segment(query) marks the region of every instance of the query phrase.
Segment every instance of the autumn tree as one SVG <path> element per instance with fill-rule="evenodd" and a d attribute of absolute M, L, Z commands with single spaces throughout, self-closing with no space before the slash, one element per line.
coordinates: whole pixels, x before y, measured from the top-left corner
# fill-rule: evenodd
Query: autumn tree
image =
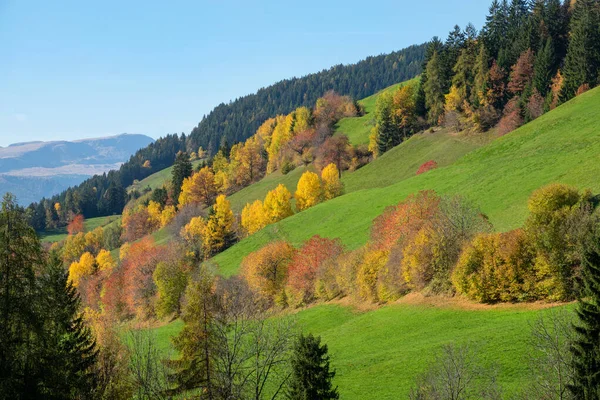
<path fill-rule="evenodd" d="M 523 125 L 524 121 L 522 114 L 522 110 L 520 105 L 520 101 L 518 97 L 513 97 L 507 104 L 504 110 L 503 115 L 498 124 L 498 131 L 499 135 L 504 135 L 510 133 L 518 128 Z"/>
<path fill-rule="evenodd" d="M 179 355 L 177 359 L 166 361 L 173 372 L 169 377 L 171 394 L 183 393 L 190 390 L 199 389 L 209 398 L 215 398 L 214 365 L 214 355 L 218 350 L 217 334 L 214 326 L 215 310 L 216 302 L 214 298 L 213 277 L 206 269 L 201 268 L 197 276 L 189 283 L 185 293 L 185 301 L 181 317 L 184 325 L 181 331 L 173 339 L 173 344 Z"/>
<path fill-rule="evenodd" d="M 291 194 L 285 185 L 279 184 L 275 189 L 268 192 L 265 198 L 263 209 L 266 220 L 270 223 L 274 223 L 284 219 L 294 214 L 291 205 Z"/>
<path fill-rule="evenodd" d="M 234 216 L 229 202 L 224 195 L 219 195 L 217 198 L 211 214 L 207 222 L 203 239 L 204 251 L 207 256 L 216 254 L 233 244 L 235 240 L 234 221 Z"/>
<path fill-rule="evenodd" d="M 402 86 L 393 94 L 393 118 L 401 133 L 404 140 L 413 133 L 416 121 L 416 90 L 414 85 L 407 84 Z"/>
<path fill-rule="evenodd" d="M 179 316 L 181 309 L 181 300 L 184 294 L 188 281 L 188 277 L 187 268 L 181 260 L 172 259 L 170 260 L 162 261 L 158 263 L 153 273 L 153 279 L 157 289 L 158 297 L 156 307 L 156 313 L 159 318 L 163 318 L 173 314 Z"/>
<path fill-rule="evenodd" d="M 179 196 L 179 203 L 182 207 L 188 204 L 199 203 L 206 206 L 210 206 L 214 200 L 217 194 L 217 188 L 215 182 L 215 176 L 209 167 L 205 167 L 190 177 L 185 178 L 181 187 L 181 193 Z"/>
<path fill-rule="evenodd" d="M 281 299 L 283 289 L 287 279 L 288 271 L 288 267 L 296 251 L 289 243 L 281 241 L 276 241 L 269 244 L 245 257 L 242 263 L 242 274 L 247 281 L 250 287 L 258 293 L 273 302 L 278 297 Z"/>
<path fill-rule="evenodd" d="M 69 268 L 69 279 L 73 286 L 77 287 L 81 278 L 94 274 L 97 268 L 96 259 L 91 253 L 87 252 L 81 256 L 80 260 L 72 263 Z"/>
<path fill-rule="evenodd" d="M 268 225 L 270 223 L 269 219 L 266 214 L 262 201 L 257 200 L 252 203 L 245 206 L 242 211 L 241 216 L 241 224 L 243 228 L 248 235 L 251 235 L 256 232 Z"/>
<path fill-rule="evenodd" d="M 319 151 L 317 161 L 318 164 L 323 167 L 332 163 L 336 165 L 340 178 L 342 171 L 348 168 L 351 161 L 351 146 L 348 137 L 343 134 L 337 134 L 327 139 L 319 148 Z"/>
<path fill-rule="evenodd" d="M 299 211 L 305 210 L 321 202 L 323 194 L 320 180 L 317 174 L 306 170 L 301 177 L 298 183 L 296 192 L 295 193 L 296 205 Z"/>
<path fill-rule="evenodd" d="M 248 139 L 235 154 L 234 161 L 236 162 L 235 175 L 235 180 L 238 185 L 242 186 L 246 186 L 260 178 L 264 173 L 266 166 L 266 161 L 261 154 L 262 148 L 259 138 L 255 136 Z"/>
<path fill-rule="evenodd" d="M 533 78 L 534 55 L 532 50 L 530 48 L 521 54 L 516 64 L 512 66 L 511 70 L 510 79 L 508 86 L 508 90 L 514 95 L 521 95 L 526 88 L 531 82 Z"/>
<path fill-rule="evenodd" d="M 340 179 L 340 175 L 336 166 L 336 164 L 332 163 L 325 167 L 321 173 L 322 184 L 323 190 L 323 196 L 324 200 L 330 200 L 343 194 L 344 186 Z"/>
<path fill-rule="evenodd" d="M 78 214 L 73 217 L 71 221 L 68 225 L 67 227 L 67 231 L 69 235 L 73 235 L 84 231 L 84 219 L 83 215 L 79 214 Z"/>
<path fill-rule="evenodd" d="M 339 256 L 343 251 L 343 247 L 339 239 L 335 240 L 321 237 L 317 235 L 310 238 L 294 256 L 288 270 L 289 272 L 288 285 L 289 299 L 293 305 L 305 304 L 311 302 L 314 298 L 316 273 L 323 262 L 330 258 Z"/>
<path fill-rule="evenodd" d="M 96 263 L 99 271 L 105 271 L 109 272 L 113 270 L 116 266 L 116 262 L 109 251 L 102 249 L 96 257 Z"/>
<path fill-rule="evenodd" d="M 485 302 L 510 301 L 526 301 L 536 299 L 536 252 L 525 232 L 521 230 L 517 230 L 506 233 L 496 234 L 480 234 L 473 240 L 472 244 L 465 249 L 452 275 L 452 280 L 457 291 L 476 301 Z"/>

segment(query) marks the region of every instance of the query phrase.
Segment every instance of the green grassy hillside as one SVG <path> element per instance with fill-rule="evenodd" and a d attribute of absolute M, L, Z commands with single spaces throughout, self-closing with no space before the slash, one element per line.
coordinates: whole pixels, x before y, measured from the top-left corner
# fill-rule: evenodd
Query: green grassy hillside
<path fill-rule="evenodd" d="M 457 306 L 448 306 L 400 303 L 391 305 L 372 311 L 360 313 L 349 307 L 333 304 L 324 304 L 300 311 L 296 316 L 299 328 L 305 332 L 320 335 L 329 348 L 333 364 L 337 371 L 334 384 L 339 386 L 341 399 L 406 399 L 417 376 L 424 371 L 442 346 L 451 343 L 458 345 L 467 344 L 477 349 L 484 363 L 497 369 L 499 382 L 506 397 L 517 393 L 529 381 L 527 359 L 529 351 L 527 343 L 531 333 L 530 324 L 549 310 L 536 310 L 523 306 L 461 308 Z M 159 348 L 164 354 L 173 354 L 169 339 L 178 332 L 183 325 L 180 320 L 154 330 Z"/>
<path fill-rule="evenodd" d="M 345 133 L 349 137 L 351 144 L 368 144 L 371 129 L 375 124 L 374 119 L 374 115 L 377 98 L 383 93 L 387 93 L 395 91 L 400 87 L 407 84 L 416 85 L 419 81 L 419 77 L 399 84 L 393 85 L 373 95 L 358 101 L 364 108 L 366 114 L 360 117 L 344 118 L 335 125 L 336 133 Z"/>
<path fill-rule="evenodd" d="M 552 182 L 561 182 L 600 192 L 600 182 L 597 178 L 600 174 L 600 130 L 597 123 L 597 111 L 600 107 L 600 89 L 595 89 L 584 94 L 533 122 L 466 155 L 451 165 L 417 176 L 412 177 L 389 186 L 355 191 L 307 210 L 266 228 L 246 239 L 214 258 L 224 275 L 234 274 L 244 256 L 275 239 L 284 238 L 297 246 L 315 234 L 327 237 L 339 237 L 350 249 L 366 243 L 372 220 L 383 211 L 385 207 L 397 203 L 408 195 L 424 189 L 433 189 L 442 194 L 460 194 L 474 201 L 487 214 L 497 230 L 503 231 L 515 228 L 522 224 L 527 214 L 526 205 L 527 199 L 535 189 Z M 393 170 L 382 165 L 378 167 L 382 174 L 391 174 Z"/>
<path fill-rule="evenodd" d="M 109 216 L 105 217 L 91 218 L 84 221 L 85 232 L 88 232 L 97 228 L 98 227 L 104 227 L 110 224 L 115 223 L 119 223 L 118 220 L 120 220 L 120 216 Z M 42 243 L 52 243 L 61 241 L 67 238 L 67 231 L 66 227 L 60 227 L 62 228 L 49 230 L 42 232 L 38 233 L 39 236 Z"/>
<path fill-rule="evenodd" d="M 135 190 L 141 191 L 149 186 L 153 190 L 161 187 L 170 181 L 172 177 L 172 173 L 173 165 L 171 167 L 164 169 L 153 174 L 140 181 L 136 182 L 128 188 L 128 192 Z M 202 162 L 202 160 L 198 160 L 191 162 L 194 168 Z"/>

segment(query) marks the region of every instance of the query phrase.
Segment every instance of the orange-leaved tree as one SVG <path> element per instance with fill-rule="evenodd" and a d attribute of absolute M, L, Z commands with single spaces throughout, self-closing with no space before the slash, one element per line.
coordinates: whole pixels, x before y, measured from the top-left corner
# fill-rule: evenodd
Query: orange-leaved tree
<path fill-rule="evenodd" d="M 282 291 L 287 279 L 288 267 L 295 253 L 295 249 L 288 243 L 284 241 L 275 241 L 252 253 L 245 257 L 242 263 L 242 273 L 249 285 L 252 289 L 271 301 L 276 300 L 277 296 L 282 296 Z"/>
<path fill-rule="evenodd" d="M 309 239 L 295 255 L 288 269 L 289 273 L 287 288 L 286 292 L 289 298 L 290 304 L 295 305 L 305 304 L 313 300 L 315 296 L 315 287 L 317 271 L 325 261 L 333 257 L 339 256 L 343 251 L 343 245 L 339 239 L 330 239 L 321 237 L 317 235 Z"/>
<path fill-rule="evenodd" d="M 83 215 L 80 214 L 76 214 L 66 228 L 69 235 L 73 235 L 84 231 L 84 219 Z"/>

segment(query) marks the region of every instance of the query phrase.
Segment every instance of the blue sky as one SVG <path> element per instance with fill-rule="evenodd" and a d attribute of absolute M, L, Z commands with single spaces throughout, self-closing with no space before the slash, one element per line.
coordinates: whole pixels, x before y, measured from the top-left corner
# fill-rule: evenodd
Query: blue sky
<path fill-rule="evenodd" d="M 356 1 L 221 1 L 55 1 L 0 0 L 0 146 L 22 141 L 68 139 L 113 135 L 125 132 L 147 134 L 155 138 L 168 133 L 188 133 L 215 105 L 249 93 L 282 79 L 318 71 L 339 63 L 352 63 L 371 55 L 385 53 L 428 40 L 435 35 L 445 37 L 454 24 L 465 25 L 470 21 L 478 28 L 482 26 L 489 4 L 486 0 Z"/>

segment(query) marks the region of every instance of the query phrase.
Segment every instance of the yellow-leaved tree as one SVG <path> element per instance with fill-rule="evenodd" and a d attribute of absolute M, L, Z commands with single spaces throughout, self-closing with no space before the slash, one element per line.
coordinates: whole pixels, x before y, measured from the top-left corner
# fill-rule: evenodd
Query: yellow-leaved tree
<path fill-rule="evenodd" d="M 274 223 L 290 216 L 294 214 L 291 205 L 291 194 L 285 185 L 279 184 L 276 188 L 268 193 L 265 198 L 264 205 L 264 212 L 269 223 Z"/>
<path fill-rule="evenodd" d="M 148 216 L 149 221 L 153 228 L 153 229 L 157 229 L 161 227 L 162 207 L 160 203 L 151 200 L 148 204 L 147 209 L 149 217 Z"/>
<path fill-rule="evenodd" d="M 322 198 L 322 189 L 320 180 L 317 174 L 309 171 L 305 171 L 299 180 L 295 194 L 296 204 L 298 210 L 303 211 L 321 202 Z"/>
<path fill-rule="evenodd" d="M 195 203 L 201 203 L 209 207 L 217 193 L 217 189 L 215 183 L 215 176 L 209 167 L 205 167 L 190 177 L 184 179 L 179 198 L 179 204 L 182 206 Z"/>
<path fill-rule="evenodd" d="M 208 220 L 203 237 L 203 246 L 206 257 L 216 254 L 230 246 L 235 241 L 234 222 L 234 216 L 231 207 L 230 202 L 226 199 L 225 195 L 219 195 L 216 199 L 215 205 L 213 207 L 213 211 Z"/>
<path fill-rule="evenodd" d="M 344 187 L 339 177 L 339 172 L 337 167 L 334 162 L 325 167 L 321 173 L 322 182 L 323 188 L 323 196 L 325 200 L 329 200 L 339 196 L 343 194 Z"/>
<path fill-rule="evenodd" d="M 163 227 L 170 223 L 176 215 L 176 210 L 175 206 L 171 205 L 167 206 L 165 206 L 161 214 L 160 219 L 161 227 Z"/>
<path fill-rule="evenodd" d="M 104 249 L 101 249 L 96 258 L 96 263 L 100 271 L 112 271 L 116 265 L 116 263 L 112 256 L 110 252 Z"/>
<path fill-rule="evenodd" d="M 250 235 L 254 233 L 263 228 L 269 224 L 269 220 L 265 212 L 262 201 L 257 200 L 251 204 L 247 204 L 242 211 L 241 218 L 241 223 L 246 233 Z"/>
<path fill-rule="evenodd" d="M 69 268 L 69 279 L 73 284 L 73 286 L 77 287 L 81 279 L 94 273 L 96 269 L 96 261 L 93 255 L 89 252 L 85 252 L 81 257 L 80 260 L 72 263 Z"/>

